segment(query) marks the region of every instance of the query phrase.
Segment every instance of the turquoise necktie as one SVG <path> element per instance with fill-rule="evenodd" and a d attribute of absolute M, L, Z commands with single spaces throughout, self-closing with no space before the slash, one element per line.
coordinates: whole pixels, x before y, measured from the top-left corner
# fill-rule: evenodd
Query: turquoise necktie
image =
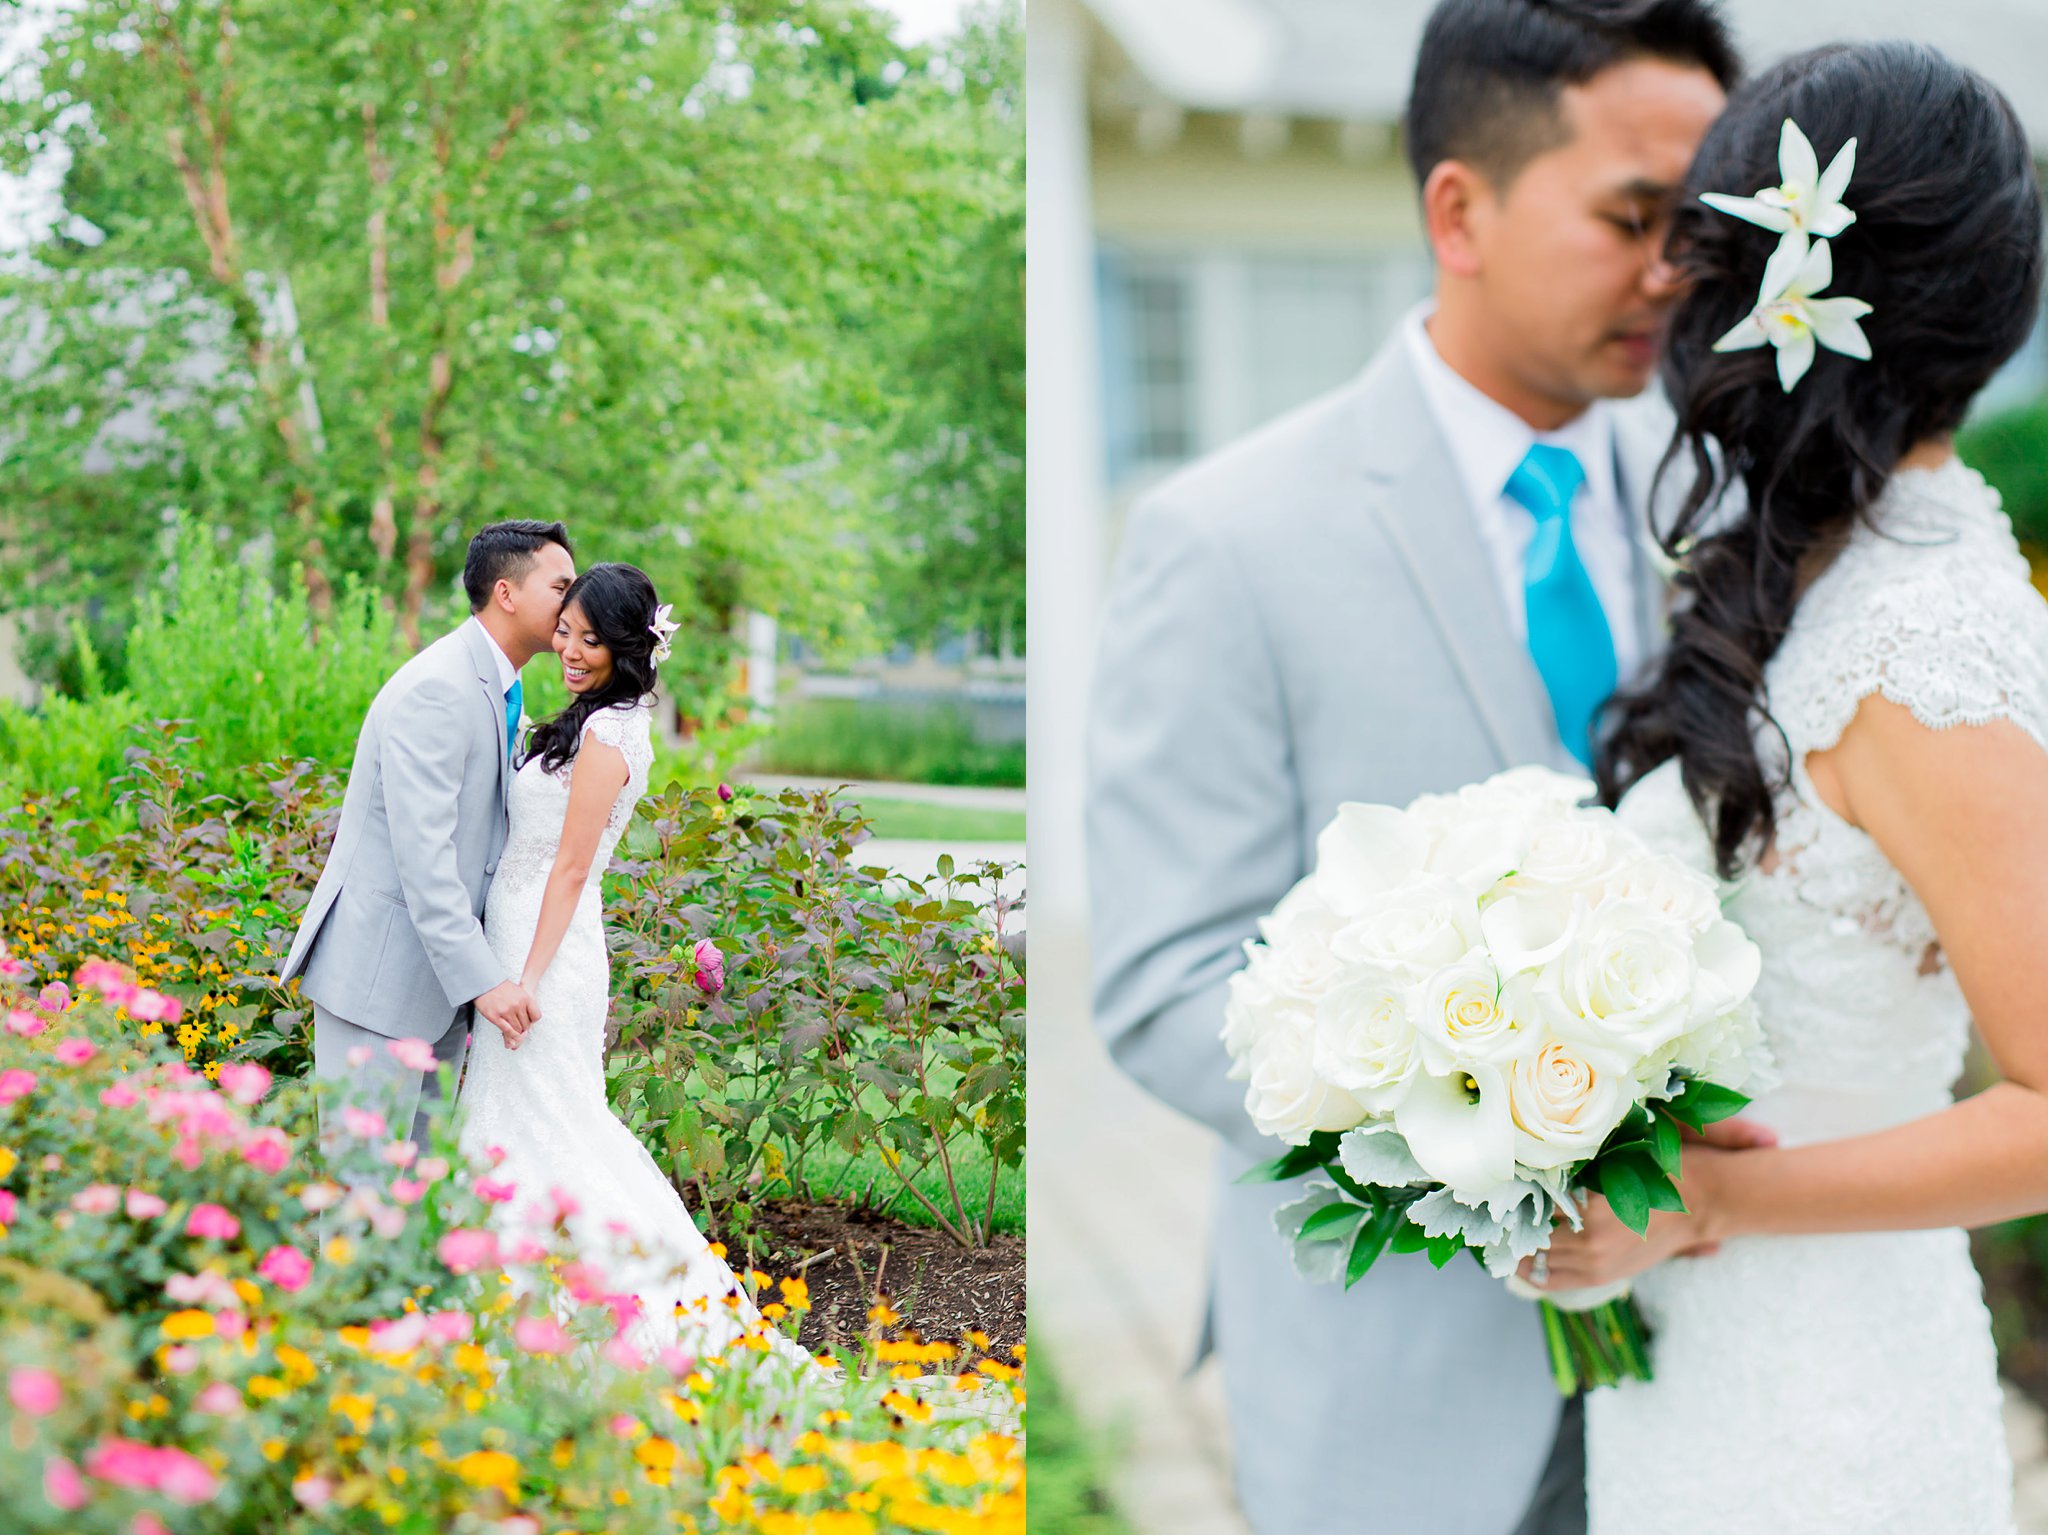
<path fill-rule="evenodd" d="M 517 725 L 520 717 L 523 699 L 523 687 L 521 678 L 516 676 L 506 695 L 506 715 L 508 760 L 516 755 L 517 739 Z"/>
<path fill-rule="evenodd" d="M 1531 447 L 1506 484 L 1506 494 L 1532 513 L 1536 525 L 1524 564 L 1528 648 L 1549 695 L 1561 740 L 1580 764 L 1591 765 L 1592 730 L 1597 710 L 1614 691 L 1619 674 L 1611 632 L 1597 593 L 1574 545 L 1569 518 L 1570 503 L 1586 477 L 1582 465 L 1569 450 L 1540 442 Z"/>

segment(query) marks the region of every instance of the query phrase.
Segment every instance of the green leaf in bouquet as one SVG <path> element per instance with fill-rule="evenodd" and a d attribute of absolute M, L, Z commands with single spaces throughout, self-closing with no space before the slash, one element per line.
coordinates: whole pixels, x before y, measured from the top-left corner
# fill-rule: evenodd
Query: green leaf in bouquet
<path fill-rule="evenodd" d="M 1303 1222 L 1297 1234 L 1297 1240 L 1311 1241 L 1315 1240 L 1332 1241 L 1346 1238 L 1368 1216 L 1375 1213 L 1366 1206 L 1346 1202 L 1330 1204 L 1312 1212 Z"/>
<path fill-rule="evenodd" d="M 1679 1093 L 1673 1096 L 1666 1105 L 1667 1111 L 1682 1123 L 1697 1131 L 1703 1131 L 1707 1125 L 1731 1117 L 1747 1106 L 1750 1100 L 1744 1095 L 1721 1085 L 1697 1079 L 1688 1079 Z"/>
<path fill-rule="evenodd" d="M 1251 1168 L 1234 1180 L 1241 1184 L 1255 1184 L 1265 1182 L 1285 1182 L 1323 1168 L 1337 1161 L 1339 1137 L 1335 1132 L 1318 1132 L 1313 1133 L 1306 1145 L 1291 1147 L 1281 1155 Z"/>
<path fill-rule="evenodd" d="M 1678 1122 L 1666 1114 L 1656 1114 L 1650 1144 L 1656 1165 L 1667 1179 L 1678 1179 L 1681 1169 L 1681 1137 Z"/>
<path fill-rule="evenodd" d="M 1392 1251 L 1398 1254 L 1421 1252 L 1430 1241 L 1421 1227 L 1412 1221 L 1404 1218 L 1391 1235 L 1390 1246 Z"/>
<path fill-rule="evenodd" d="M 1359 1229 L 1347 1261 L 1345 1283 L 1347 1289 L 1362 1278 L 1386 1248 L 1390 1239 L 1398 1229 L 1415 1229 L 1405 1218 L 1403 1210 L 1389 1206 L 1382 1206 L 1374 1211 L 1371 1219 Z"/>
<path fill-rule="evenodd" d="M 1443 1235 L 1426 1237 L 1424 1247 L 1430 1262 L 1439 1270 L 1447 1265 L 1453 1256 L 1466 1246 L 1463 1236 L 1455 1231 Z"/>
<path fill-rule="evenodd" d="M 1643 1176 L 1633 1158 L 1612 1158 L 1599 1165 L 1599 1188 L 1618 1218 L 1639 1235 L 1646 1235 L 1651 1203 Z"/>

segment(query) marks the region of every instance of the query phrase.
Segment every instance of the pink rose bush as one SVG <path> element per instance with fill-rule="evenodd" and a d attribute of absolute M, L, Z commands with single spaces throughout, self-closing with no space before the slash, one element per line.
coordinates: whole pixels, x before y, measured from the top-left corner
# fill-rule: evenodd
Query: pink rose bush
<path fill-rule="evenodd" d="M 78 1535 L 227 1535 L 242 1532 L 612 1529 L 635 1535 L 684 1529 L 861 1528 L 885 1535 L 917 1529 L 1022 1531 L 1023 1470 L 1010 1363 L 937 1346 L 986 1415 L 933 1410 L 881 1379 L 849 1380 L 775 1359 L 763 1321 L 715 1351 L 651 1339 L 639 1301 L 607 1281 L 606 1262 L 565 1252 L 569 1197 L 536 1190 L 533 1219 L 508 1230 L 516 1187 L 441 1145 L 389 1159 L 388 1130 L 344 1135 L 332 1165 L 319 1160 L 309 1085 L 228 1062 L 213 1079 L 131 1033 L 131 1019 L 163 1008 L 121 974 L 81 974 L 56 1030 L 0 1033 L 0 1082 L 19 1085 L 0 1105 L 0 1258 L 14 1265 L 0 1284 L 0 1368 L 11 1425 L 0 1437 L 0 1507 L 26 1529 Z M 853 1363 L 877 1375 L 909 1346 L 868 1340 Z M 807 1303 L 799 1280 L 760 1300 L 793 1323 Z"/>

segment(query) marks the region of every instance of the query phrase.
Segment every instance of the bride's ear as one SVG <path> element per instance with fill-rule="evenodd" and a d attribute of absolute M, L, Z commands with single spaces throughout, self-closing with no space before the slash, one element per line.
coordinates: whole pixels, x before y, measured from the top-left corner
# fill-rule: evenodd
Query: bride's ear
<path fill-rule="evenodd" d="M 1426 232 L 1440 272 L 1450 276 L 1467 277 L 1477 276 L 1480 266 L 1474 219 L 1483 219 L 1486 205 L 1494 199 L 1492 188 L 1478 170 L 1461 160 L 1449 159 L 1438 162 L 1424 181 L 1421 197 Z"/>

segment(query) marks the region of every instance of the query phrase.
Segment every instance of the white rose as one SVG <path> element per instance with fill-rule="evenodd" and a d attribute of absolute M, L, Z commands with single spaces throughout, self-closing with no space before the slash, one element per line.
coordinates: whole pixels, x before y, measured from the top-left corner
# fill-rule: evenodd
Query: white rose
<path fill-rule="evenodd" d="M 1508 977 L 1543 969 L 1575 943 L 1587 916 L 1587 903 L 1581 894 L 1566 890 L 1512 888 L 1488 903 L 1480 915 L 1480 928 L 1496 967 Z"/>
<path fill-rule="evenodd" d="M 1563 1041 L 1551 1038 L 1531 1056 L 1514 1064 L 1509 1074 L 1508 1101 L 1515 1128 L 1515 1161 L 1531 1169 L 1558 1168 L 1590 1158 L 1635 1103 L 1629 1076 L 1597 1066 Z"/>
<path fill-rule="evenodd" d="M 1534 1047 L 1540 1032 L 1525 1025 L 1506 1004 L 1499 975 L 1484 947 L 1476 947 L 1455 963 L 1439 970 L 1418 988 L 1414 1012 L 1415 1028 L 1428 1069 L 1441 1075 L 1479 1060 L 1501 1066 Z"/>
<path fill-rule="evenodd" d="M 1343 1130 L 1355 1127 L 1368 1116 L 1354 1098 L 1323 1080 L 1314 1069 L 1314 1036 L 1312 1028 L 1274 1027 L 1257 1037 L 1248 1056 L 1247 1111 L 1259 1131 L 1295 1145 L 1305 1144 L 1312 1133 L 1321 1130 Z"/>
<path fill-rule="evenodd" d="M 1373 1113 L 1390 1112 L 1419 1066 L 1415 1030 L 1409 1015 L 1414 984 L 1403 971 L 1381 966 L 1352 966 L 1343 979 L 1317 1002 L 1313 1064 L 1319 1075 Z"/>
<path fill-rule="evenodd" d="M 1234 1063 L 1231 1075 L 1241 1079 L 1249 1072 L 1244 1063 L 1256 1041 L 1274 1027 L 1299 1027 L 1302 1018 L 1314 1016 L 1308 1004 L 1274 986 L 1272 976 L 1274 962 L 1268 950 L 1247 943 L 1248 965 L 1228 979 L 1222 1039 Z"/>
<path fill-rule="evenodd" d="M 1695 1024 L 1675 1041 L 1670 1053 L 1669 1067 L 1755 1096 L 1759 1088 L 1772 1085 L 1772 1056 L 1754 1004 L 1746 1001 L 1724 1013 Z"/>
<path fill-rule="evenodd" d="M 1761 951 L 1738 926 L 1716 914 L 1693 941 L 1693 952 L 1698 971 L 1695 989 L 1693 1013 L 1696 1018 L 1720 1016 L 1748 1000 L 1760 977 Z"/>
<path fill-rule="evenodd" d="M 1317 838 L 1316 888 L 1320 897 L 1339 913 L 1350 917 L 1370 908 L 1390 892 L 1411 884 L 1421 872 L 1428 840 L 1424 831 L 1401 810 L 1379 805 L 1346 802 Z"/>
<path fill-rule="evenodd" d="M 1514 873 L 1513 886 L 1529 888 L 1573 888 L 1605 885 L 1623 859 L 1635 852 L 1617 833 L 1611 818 L 1604 812 L 1583 812 L 1564 818 L 1544 821 L 1533 828 Z"/>
<path fill-rule="evenodd" d="M 1522 863 L 1528 841 L 1542 823 L 1532 808 L 1523 807 L 1515 813 L 1477 813 L 1454 802 L 1444 809 L 1441 820 L 1434 828 L 1426 868 L 1431 874 L 1454 882 L 1475 900 Z"/>
<path fill-rule="evenodd" d="M 1377 898 L 1338 930 L 1330 942 L 1333 953 L 1344 963 L 1403 968 L 1416 980 L 1438 968 L 1455 962 L 1480 941 L 1479 910 L 1470 893 L 1448 880 L 1425 878 Z"/>
<path fill-rule="evenodd" d="M 1695 934 L 1704 932 L 1721 917 L 1718 893 L 1713 881 L 1667 856 L 1647 856 L 1625 866 L 1608 881 L 1607 892 L 1612 898 L 1636 901 L 1652 908 Z"/>
<path fill-rule="evenodd" d="M 1680 1034 L 1690 1020 L 1697 968 L 1688 933 L 1674 921 L 1640 902 L 1611 901 L 1593 911 L 1570 943 L 1557 955 L 1554 978 L 1560 1011 L 1546 1016 L 1553 1031 L 1585 1048 L 1621 1050 L 1638 1059 L 1655 1054 Z"/>

